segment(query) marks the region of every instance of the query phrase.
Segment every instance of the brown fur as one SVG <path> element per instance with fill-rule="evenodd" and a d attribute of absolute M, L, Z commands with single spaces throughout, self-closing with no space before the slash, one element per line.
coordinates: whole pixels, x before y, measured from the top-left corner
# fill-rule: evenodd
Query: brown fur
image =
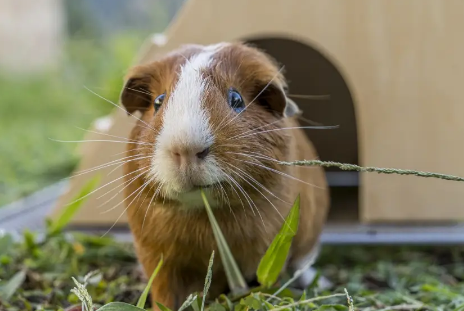
<path fill-rule="evenodd" d="M 285 106 L 285 94 L 281 91 L 286 87 L 283 75 L 278 73 L 279 67 L 265 54 L 253 48 L 240 44 L 232 44 L 215 55 L 214 64 L 202 73 L 214 86 L 205 95 L 206 108 L 211 115 L 211 123 L 216 133 L 215 143 L 211 149 L 211 154 L 220 159 L 221 168 L 233 177 L 248 194 L 258 208 L 261 216 L 252 211 L 245 197 L 225 182 L 222 186 L 230 201 L 229 207 L 219 189 L 213 194 L 223 205 L 219 208 L 214 208 L 214 213 L 241 271 L 247 280 L 254 280 L 258 264 L 283 222 L 281 215 L 285 217 L 298 194 L 301 194 L 301 212 L 300 225 L 291 249 L 290 262 L 304 256 L 313 249 L 324 224 L 329 204 L 327 185 L 323 170 L 318 167 L 310 168 L 281 166 L 269 159 L 252 157 L 258 155 L 284 161 L 303 159 L 316 159 L 318 155 L 302 130 L 278 130 L 279 128 L 299 126 L 297 119 L 281 117 Z M 165 198 L 162 194 L 153 197 L 158 185 L 155 181 L 142 191 L 139 198 L 132 203 L 127 210 L 130 226 L 134 236 L 138 257 L 148 275 L 152 273 L 162 253 L 165 262 L 152 287 L 152 299 L 172 308 L 177 307 L 190 293 L 202 290 L 209 258 L 213 250 L 218 250 L 205 209 L 182 209 L 176 201 Z M 165 104 L 177 80 L 179 67 L 192 55 L 199 52 L 201 47 L 193 45 L 184 47 L 151 64 L 133 68 L 128 75 L 128 81 L 122 95 L 122 101 L 129 113 L 140 110 L 143 116 L 131 133 L 131 139 L 155 144 L 162 123 L 163 105 L 155 115 L 152 103 L 155 97 L 166 92 Z M 273 81 L 252 105 L 231 122 L 236 113 L 227 105 L 226 96 L 229 87 L 233 86 L 241 93 L 248 105 L 273 78 Z M 227 290 L 227 283 L 221 262 L 218 255 L 213 270 L 213 281 L 210 295 L 214 297 Z M 152 155 L 153 150 L 142 145 L 128 144 L 128 155 Z M 124 168 L 126 174 L 150 165 L 150 159 L 128 162 Z M 137 192 L 146 180 L 144 174 L 126 188 L 126 196 Z M 269 171 L 258 165 L 262 165 L 285 173 L 314 185 L 313 187 Z M 277 199 L 250 180 L 245 181 L 243 176 L 251 176 L 282 200 Z M 267 200 L 263 198 L 263 194 L 277 207 L 278 213 Z M 251 134 L 266 130 L 276 130 L 267 133 Z M 249 136 L 234 138 L 248 131 Z M 135 195 L 125 201 L 130 204 Z M 128 175 L 127 180 L 137 175 Z"/>

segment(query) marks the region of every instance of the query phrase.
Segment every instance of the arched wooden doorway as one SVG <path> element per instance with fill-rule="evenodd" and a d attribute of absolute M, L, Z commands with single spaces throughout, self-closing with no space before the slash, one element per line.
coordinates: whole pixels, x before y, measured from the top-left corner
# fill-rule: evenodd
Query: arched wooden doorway
<path fill-rule="evenodd" d="M 323 130 L 315 130 L 307 129 L 306 133 L 317 149 L 321 160 L 358 164 L 358 139 L 355 112 L 355 105 L 347 84 L 339 71 L 330 60 L 309 45 L 290 39 L 279 37 L 272 37 L 246 39 L 245 42 L 261 49 L 275 58 L 280 64 L 285 66 L 284 72 L 289 84 L 289 93 L 293 95 L 329 95 L 329 97 L 323 97 L 309 99 L 296 96 L 291 97 L 304 112 L 302 118 L 326 125 L 339 125 L 339 129 Z M 341 172 L 335 169 L 326 169 L 331 189 L 332 208 L 330 218 L 334 221 L 358 221 L 358 174 L 354 172 Z M 302 119 L 300 125 L 310 125 Z"/>

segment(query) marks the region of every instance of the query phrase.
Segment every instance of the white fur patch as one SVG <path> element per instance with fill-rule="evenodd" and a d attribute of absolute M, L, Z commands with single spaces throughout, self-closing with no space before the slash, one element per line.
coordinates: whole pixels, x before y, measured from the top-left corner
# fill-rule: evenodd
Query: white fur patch
<path fill-rule="evenodd" d="M 180 171 L 171 157 L 171 149 L 176 148 L 193 149 L 201 151 L 211 146 L 214 142 L 214 137 L 210 124 L 210 116 L 204 105 L 205 92 L 208 88 L 208 82 L 202 75 L 201 71 L 211 65 L 214 54 L 222 48 L 225 44 L 218 44 L 204 47 L 203 51 L 193 56 L 181 66 L 178 81 L 170 97 L 163 115 L 163 126 L 158 137 L 152 162 L 152 174 L 155 179 L 163 184 L 165 195 L 172 196 L 179 196 L 185 186 L 193 178 L 195 182 L 206 185 L 218 182 L 222 175 L 217 163 L 212 156 L 208 156 L 202 163 L 187 170 Z"/>
<path fill-rule="evenodd" d="M 319 249 L 321 248 L 317 244 L 310 253 L 303 257 L 291 263 L 291 269 L 295 272 L 302 269 L 305 269 L 297 280 L 297 284 L 302 288 L 306 288 L 312 283 L 315 278 L 317 274 L 316 270 L 311 267 L 316 260 L 319 254 Z M 323 290 L 332 287 L 332 283 L 328 279 L 323 276 L 319 276 L 317 287 L 318 289 Z"/>

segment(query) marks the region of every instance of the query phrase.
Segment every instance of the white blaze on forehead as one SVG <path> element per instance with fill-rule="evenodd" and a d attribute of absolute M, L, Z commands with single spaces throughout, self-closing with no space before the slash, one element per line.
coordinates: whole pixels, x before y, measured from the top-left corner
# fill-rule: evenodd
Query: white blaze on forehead
<path fill-rule="evenodd" d="M 182 143 L 190 145 L 206 145 L 205 148 L 211 143 L 212 136 L 209 121 L 209 115 L 203 105 L 204 94 L 207 88 L 207 83 L 202 74 L 202 70 L 208 68 L 212 63 L 214 54 L 218 52 L 224 45 L 223 43 L 204 47 L 202 51 L 189 59 L 181 66 L 179 78 L 177 83 L 170 97 L 163 115 L 163 127 L 158 139 L 161 145 L 164 140 L 169 140 L 173 143 Z"/>
<path fill-rule="evenodd" d="M 182 180 L 186 177 L 179 173 L 170 156 L 171 148 L 193 148 L 206 149 L 215 141 L 209 121 L 210 116 L 204 105 L 205 92 L 209 87 L 201 72 L 211 66 L 215 54 L 226 45 L 222 43 L 205 47 L 198 53 L 190 58 L 181 66 L 177 82 L 163 112 L 163 126 L 158 136 L 153 161 L 152 173 L 157 180 L 163 183 L 167 191 L 179 188 Z M 205 175 L 200 177 L 205 183 L 216 182 L 219 174 L 217 163 L 214 159 L 206 159 L 203 163 Z"/>

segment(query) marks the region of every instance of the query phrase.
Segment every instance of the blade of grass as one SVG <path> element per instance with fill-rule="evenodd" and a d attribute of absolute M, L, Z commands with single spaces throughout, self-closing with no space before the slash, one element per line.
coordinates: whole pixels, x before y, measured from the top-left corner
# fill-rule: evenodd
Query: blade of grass
<path fill-rule="evenodd" d="M 145 311 L 145 309 L 142 309 L 138 307 L 126 303 L 118 302 L 112 302 L 103 306 L 96 311 Z"/>
<path fill-rule="evenodd" d="M 375 172 L 381 174 L 415 175 L 419 177 L 430 178 L 435 178 L 452 181 L 464 181 L 464 177 L 438 173 L 430 172 L 419 171 L 406 169 L 384 168 L 374 167 L 364 167 L 352 164 L 335 162 L 330 161 L 312 160 L 302 160 L 298 161 L 288 162 L 282 161 L 278 163 L 289 166 L 319 166 L 328 168 L 333 167 L 348 171 L 369 172 Z"/>
<path fill-rule="evenodd" d="M 156 303 L 158 307 L 161 311 L 173 311 L 171 310 L 167 307 L 160 303 L 156 302 Z"/>
<path fill-rule="evenodd" d="M 24 270 L 20 270 L 22 271 L 17 272 L 6 284 L 1 287 L 0 288 L 0 301 L 2 300 L 9 301 L 10 299 L 13 295 L 21 286 L 25 280 L 26 276 L 26 272 Z"/>
<path fill-rule="evenodd" d="M 202 303 L 201 307 L 201 311 L 204 311 L 204 307 L 207 294 L 211 284 L 212 278 L 212 269 L 214 258 L 214 252 L 213 250 L 209 263 L 208 270 L 205 281 L 203 295 Z"/>
<path fill-rule="evenodd" d="M 230 289 L 233 294 L 239 294 L 247 291 L 248 287 L 232 254 L 212 211 L 203 189 L 201 191 L 201 195 L 204 202 L 209 219 L 213 229 L 213 233 L 217 242 L 218 248 L 223 264 L 226 275 Z"/>
<path fill-rule="evenodd" d="M 296 302 L 292 303 L 277 307 L 278 308 L 273 309 L 273 311 L 277 311 L 286 310 L 291 309 L 289 308 L 294 307 L 306 304 L 313 302 L 322 300 L 329 299 L 342 296 L 346 296 L 346 294 L 332 294 L 334 295 L 321 296 L 309 299 Z"/>
<path fill-rule="evenodd" d="M 3 237 L 0 233 L 0 255 L 6 254 L 11 248 L 13 244 L 13 239 L 11 235 L 7 234 L 3 235 Z"/>
<path fill-rule="evenodd" d="M 197 296 L 192 294 L 190 294 L 188 298 L 186 300 L 181 306 L 178 310 L 178 311 L 182 311 L 189 307 L 197 298 Z"/>
<path fill-rule="evenodd" d="M 146 307 L 145 306 L 147 297 L 152 285 L 153 281 L 158 273 L 163 263 L 163 255 L 161 255 L 161 257 L 157 266 L 153 272 L 146 286 L 139 299 L 137 303 L 137 307 L 142 308 Z"/>
<path fill-rule="evenodd" d="M 83 205 L 87 199 L 87 198 L 80 200 L 78 199 L 84 197 L 88 195 L 92 191 L 96 188 L 100 181 L 100 176 L 101 175 L 97 174 L 84 185 L 80 192 L 72 201 L 73 203 L 66 207 L 61 214 L 56 220 L 52 222 L 50 227 L 48 231 L 48 235 L 54 235 L 61 231 L 71 220 L 72 218 L 78 211 Z"/>
<path fill-rule="evenodd" d="M 281 272 L 287 258 L 293 238 L 296 234 L 298 228 L 299 220 L 300 195 L 298 195 L 279 232 L 274 239 L 261 260 L 257 270 L 258 282 L 262 285 L 268 287 L 272 286 L 277 280 Z"/>

